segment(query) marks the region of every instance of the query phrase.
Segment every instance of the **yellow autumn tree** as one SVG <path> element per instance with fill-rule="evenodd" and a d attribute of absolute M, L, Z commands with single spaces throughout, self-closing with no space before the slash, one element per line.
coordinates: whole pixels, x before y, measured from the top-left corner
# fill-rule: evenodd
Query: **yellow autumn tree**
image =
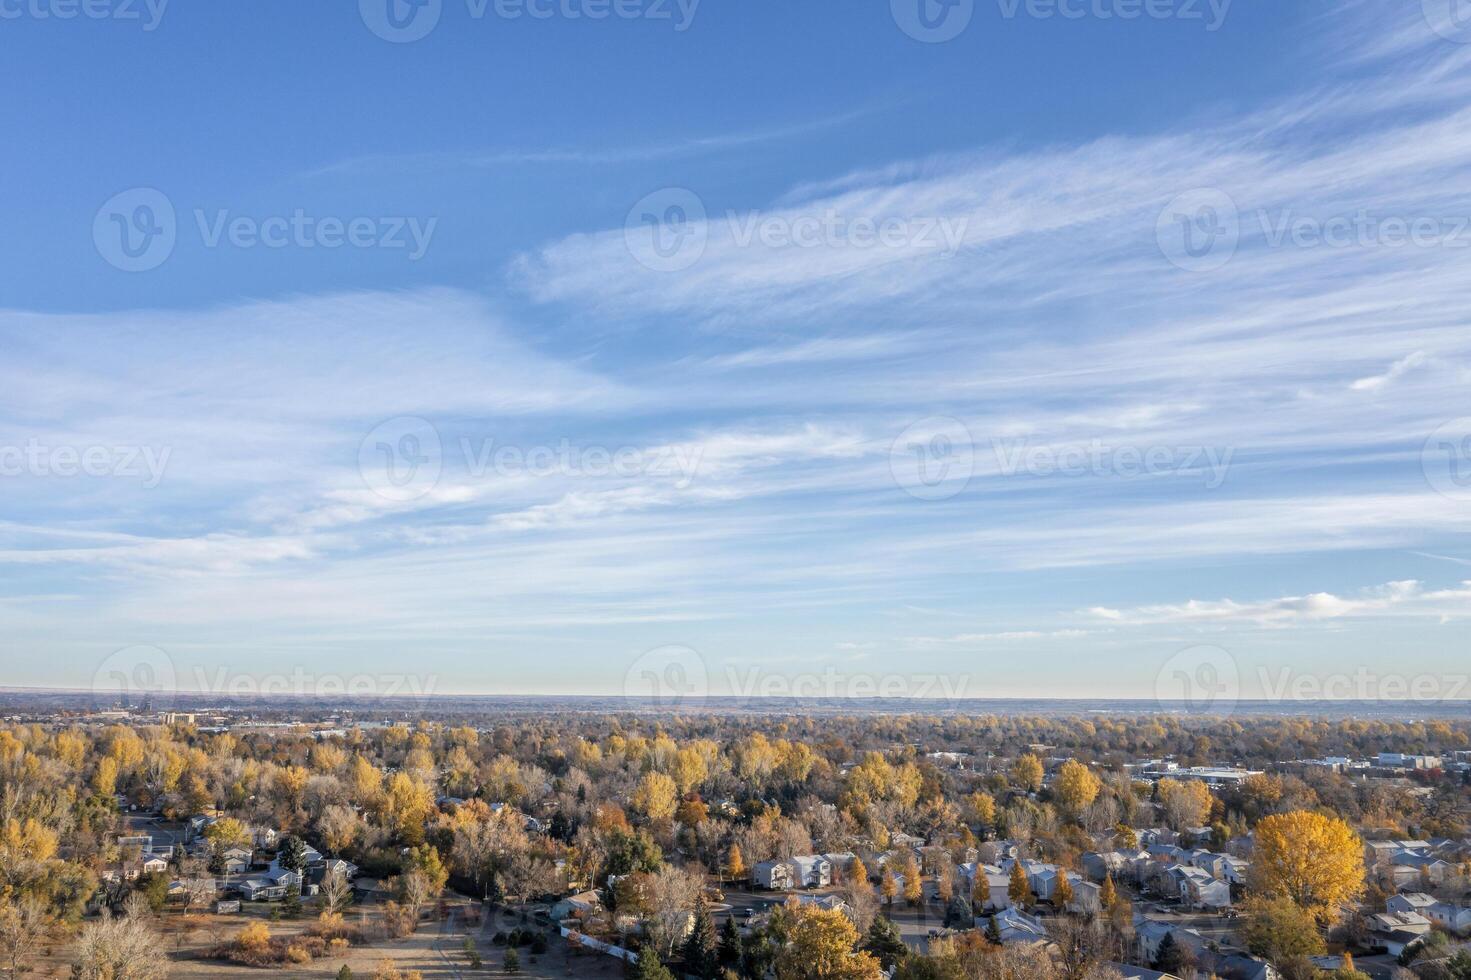
<path fill-rule="evenodd" d="M 729 848 L 726 861 L 726 873 L 730 879 L 738 881 L 746 878 L 747 870 L 743 855 L 738 845 L 733 842 Z"/>
<path fill-rule="evenodd" d="M 1008 896 L 1014 905 L 1025 908 L 1030 902 L 1031 892 L 1029 877 L 1020 861 L 1013 862 L 1008 885 Z"/>
<path fill-rule="evenodd" d="M 668 776 L 655 770 L 645 774 L 639 782 L 632 795 L 631 802 L 636 809 L 642 812 L 652 821 L 660 822 L 672 818 L 678 806 L 678 796 L 676 783 Z"/>
<path fill-rule="evenodd" d="M 1208 818 L 1213 800 L 1209 789 L 1204 783 L 1197 780 L 1177 780 L 1161 779 L 1157 787 L 1159 801 L 1164 809 L 1167 821 L 1174 830 L 1181 831 L 1203 825 Z"/>
<path fill-rule="evenodd" d="M 1066 873 L 1059 873 L 1057 882 L 1052 899 L 1053 907 L 1064 912 L 1074 900 L 1074 892 Z"/>
<path fill-rule="evenodd" d="M 996 805 L 994 797 L 990 794 L 982 791 L 978 791 L 968 796 L 968 802 L 977 823 L 984 828 L 994 825 L 996 816 Z"/>
<path fill-rule="evenodd" d="M 859 937 L 851 920 L 839 909 L 823 909 L 813 906 L 799 906 L 786 913 L 790 918 L 784 924 L 785 942 L 777 956 L 775 966 L 777 980 L 878 980 L 882 976 L 879 961 L 869 953 L 856 949 Z"/>
<path fill-rule="evenodd" d="M 1092 804 L 1100 792 L 1102 785 L 1098 777 L 1088 767 L 1070 758 L 1059 770 L 1054 786 L 1058 801 L 1065 813 L 1075 819 L 1080 816 L 1086 808 Z"/>
<path fill-rule="evenodd" d="M 1011 769 L 1011 779 L 1015 785 L 1030 792 L 1035 792 L 1041 789 L 1043 780 L 1044 770 L 1041 760 L 1035 754 L 1027 753 L 1017 758 Z"/>
<path fill-rule="evenodd" d="M 900 873 L 904 879 L 903 893 L 906 903 L 911 907 L 919 904 L 922 898 L 922 879 L 918 863 L 912 851 L 907 851 L 901 865 Z"/>
<path fill-rule="evenodd" d="M 434 808 L 434 795 L 431 788 L 402 772 L 397 772 L 390 778 L 387 795 L 388 801 L 387 805 L 394 830 L 401 839 L 412 845 L 422 841 L 425 821 Z"/>
<path fill-rule="evenodd" d="M 1323 926 L 1336 920 L 1344 907 L 1360 895 L 1364 888 L 1363 842 L 1349 825 L 1340 819 L 1309 811 L 1295 811 L 1266 817 L 1257 824 L 1249 883 L 1255 894 L 1267 898 L 1288 898 Z"/>

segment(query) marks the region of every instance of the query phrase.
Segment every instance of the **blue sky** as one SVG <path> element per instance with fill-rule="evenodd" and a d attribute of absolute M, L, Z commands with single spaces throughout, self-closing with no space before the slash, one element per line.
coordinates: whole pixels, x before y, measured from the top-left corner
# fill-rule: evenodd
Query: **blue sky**
<path fill-rule="evenodd" d="M 8 684 L 83 687 L 141 662 L 185 689 L 341 680 L 451 692 L 648 693 L 649 685 L 721 693 L 860 693 L 1152 697 L 1207 686 L 1252 697 L 1368 672 L 1348 693 L 1383 694 L 1384 678 L 1431 678 L 1433 696 L 1457 696 L 1471 602 L 1468 269 L 1471 258 L 1471 34 L 1444 0 L 1396 6 L 1191 0 L 907 0 L 859 5 L 669 0 L 190 5 L 94 0 L 83 17 L 65 0 L 0 5 L 7 82 L 0 246 L 0 657 Z"/>

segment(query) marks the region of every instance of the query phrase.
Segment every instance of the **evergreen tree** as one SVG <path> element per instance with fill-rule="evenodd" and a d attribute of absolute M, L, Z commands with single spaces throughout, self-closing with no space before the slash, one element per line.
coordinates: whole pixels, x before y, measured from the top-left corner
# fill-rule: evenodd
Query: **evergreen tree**
<path fill-rule="evenodd" d="M 673 973 L 661 962 L 651 946 L 647 945 L 639 951 L 639 959 L 632 972 L 632 980 L 675 980 Z"/>
<path fill-rule="evenodd" d="M 886 970 L 891 968 L 904 959 L 908 951 L 897 926 L 889 919 L 879 916 L 874 919 L 863 944 L 863 949 L 875 956 Z"/>
<path fill-rule="evenodd" d="M 985 934 L 987 941 L 995 945 L 1002 945 L 1002 939 L 996 917 L 994 915 L 988 919 Z"/>
<path fill-rule="evenodd" d="M 1175 973 L 1183 969 L 1184 963 L 1184 954 L 1174 939 L 1173 933 L 1167 933 L 1159 945 L 1156 956 L 1154 968 L 1165 973 Z"/>
<path fill-rule="evenodd" d="M 721 931 L 718 956 L 721 965 L 728 968 L 737 966 L 742 958 L 742 939 L 733 917 L 726 919 Z"/>
<path fill-rule="evenodd" d="M 285 915 L 293 918 L 300 915 L 302 908 L 300 887 L 296 885 L 291 885 L 287 889 L 282 902 L 282 910 Z"/>
<path fill-rule="evenodd" d="M 503 968 L 505 973 L 512 976 L 520 971 L 520 961 L 519 954 L 514 947 L 508 947 L 504 955 L 503 962 Z"/>
<path fill-rule="evenodd" d="M 305 857 L 306 845 L 298 836 L 286 836 L 281 842 L 278 858 L 280 866 L 289 870 L 299 873 L 304 873 L 306 861 Z"/>
<path fill-rule="evenodd" d="M 683 947 L 683 956 L 686 972 L 709 980 L 713 980 L 719 968 L 719 952 L 716 930 L 706 901 L 702 893 L 695 901 L 693 927 Z"/>
<path fill-rule="evenodd" d="M 348 967 L 345 963 L 339 970 L 336 975 L 337 980 L 352 980 L 353 974 L 349 966 Z"/>

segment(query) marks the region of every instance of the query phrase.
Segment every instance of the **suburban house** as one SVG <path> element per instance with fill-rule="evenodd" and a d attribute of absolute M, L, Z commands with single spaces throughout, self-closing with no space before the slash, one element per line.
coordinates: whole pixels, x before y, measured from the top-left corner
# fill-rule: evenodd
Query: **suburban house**
<path fill-rule="evenodd" d="M 1082 855 L 1081 862 L 1084 873 L 1090 881 L 1101 882 L 1111 874 L 1117 882 L 1131 876 L 1133 856 L 1123 851 L 1111 851 L 1109 852 L 1089 852 Z"/>
<path fill-rule="evenodd" d="M 1158 844 L 1175 844 L 1180 836 L 1175 832 L 1166 828 L 1146 828 L 1138 831 L 1136 835 L 1140 846 L 1145 848 Z"/>
<path fill-rule="evenodd" d="M 1215 878 L 1236 885 L 1244 885 L 1249 871 L 1250 861 L 1230 855 L 1204 852 L 1192 858 L 1191 864 L 1208 872 Z"/>
<path fill-rule="evenodd" d="M 857 855 L 851 852 L 832 852 L 821 855 L 830 865 L 832 871 L 846 876 L 853 866 L 854 862 L 858 860 Z"/>
<path fill-rule="evenodd" d="M 813 895 L 796 896 L 798 903 L 803 906 L 811 906 L 829 911 L 834 910 L 842 911 L 846 915 L 851 910 L 844 900 L 838 895 L 817 896 Z"/>
<path fill-rule="evenodd" d="M 1412 892 L 1390 896 L 1386 901 L 1386 908 L 1389 913 L 1419 913 L 1425 915 L 1429 914 L 1428 910 L 1437 903 L 1436 899 L 1429 895 L 1418 892 Z"/>
<path fill-rule="evenodd" d="M 756 865 L 752 870 L 752 877 L 755 884 L 759 887 L 771 890 L 789 890 L 795 887 L 795 870 L 789 863 L 782 861 L 765 861 Z"/>
<path fill-rule="evenodd" d="M 1107 963 L 1107 967 L 1113 972 L 1118 973 L 1123 980 L 1181 980 L 1175 975 L 1141 967 L 1118 963 Z"/>
<path fill-rule="evenodd" d="M 1240 980 L 1280 980 L 1280 973 L 1265 960 L 1259 957 L 1239 953 L 1224 955 L 1216 958 L 1214 967 L 1221 975 L 1234 977 Z"/>
<path fill-rule="evenodd" d="M 303 883 L 301 874 L 274 865 L 262 875 L 248 879 L 241 884 L 240 889 L 244 898 L 251 901 L 270 900 L 284 898 L 288 890 L 293 886 L 300 889 Z"/>
<path fill-rule="evenodd" d="M 205 829 L 220 818 L 221 814 L 216 810 L 215 812 L 197 814 L 188 818 L 184 826 L 184 839 L 186 843 L 190 842 L 203 835 Z"/>
<path fill-rule="evenodd" d="M 1009 907 L 996 913 L 992 919 L 1003 943 L 1035 943 L 1048 941 L 1048 934 L 1046 928 L 1038 918 L 1029 915 L 1014 907 Z M 975 926 L 982 929 L 987 928 L 978 917 Z"/>
<path fill-rule="evenodd" d="M 1430 919 L 1417 912 L 1387 912 L 1370 915 L 1367 920 L 1373 943 L 1384 946 L 1389 955 L 1397 957 L 1408 947 L 1422 940 L 1433 928 Z"/>
<path fill-rule="evenodd" d="M 803 855 L 780 861 L 764 861 L 753 868 L 753 879 L 759 887 L 775 890 L 787 890 L 804 887 L 809 888 L 824 887 L 832 883 L 832 863 L 827 857 L 819 855 Z"/>
<path fill-rule="evenodd" d="M 976 879 L 977 874 L 984 876 L 984 897 L 982 903 L 982 911 L 993 912 L 1008 908 L 1011 904 L 1008 891 L 1010 878 L 996 865 L 968 863 L 957 867 L 957 878 L 963 883 L 966 895 L 975 895 Z"/>
<path fill-rule="evenodd" d="M 1435 923 L 1455 934 L 1465 934 L 1471 931 L 1471 908 L 1441 902 L 1437 902 L 1422 913 L 1431 919 Z"/>
<path fill-rule="evenodd" d="M 248 870 L 253 860 L 253 852 L 247 848 L 232 845 L 221 852 L 221 869 L 224 874 L 243 874 Z"/>
<path fill-rule="evenodd" d="M 1068 903 L 1067 910 L 1077 914 L 1092 915 L 1101 911 L 1102 907 L 1101 895 L 1102 889 L 1100 885 L 1085 880 L 1078 874 L 1069 871 L 1068 876 L 1073 893 L 1073 900 Z"/>
<path fill-rule="evenodd" d="M 1087 880 L 1075 872 L 1066 872 L 1053 865 L 1043 865 L 1033 864 L 1032 868 L 1028 868 L 1029 880 L 1032 890 L 1041 900 L 1054 901 L 1060 879 L 1065 874 L 1074 895 L 1068 905 L 1069 910 L 1077 912 L 1097 912 L 1101 906 L 1101 887 Z M 1031 862 L 1022 862 L 1025 868 Z M 1009 886 L 1009 876 L 1005 880 Z"/>
<path fill-rule="evenodd" d="M 1167 935 L 1172 936 L 1176 944 L 1193 952 L 1197 955 L 1206 949 L 1206 941 L 1198 931 L 1167 922 L 1139 918 L 1135 920 L 1135 927 L 1138 958 L 1151 963 L 1157 959 L 1160 945 Z"/>
<path fill-rule="evenodd" d="M 557 921 L 574 917 L 584 917 L 594 914 L 601 909 L 601 900 L 597 892 L 591 890 L 565 897 L 553 906 L 550 913 L 552 919 Z"/>
<path fill-rule="evenodd" d="M 1196 867 L 1176 865 L 1168 869 L 1168 874 L 1177 886 L 1180 901 L 1191 908 L 1212 909 L 1229 908 L 1232 902 L 1230 884 L 1214 877 L 1207 871 Z"/>
<path fill-rule="evenodd" d="M 802 887 L 815 888 L 829 885 L 832 879 L 831 875 L 832 865 L 824 856 L 795 856 L 788 861 L 795 869 L 794 878 Z"/>

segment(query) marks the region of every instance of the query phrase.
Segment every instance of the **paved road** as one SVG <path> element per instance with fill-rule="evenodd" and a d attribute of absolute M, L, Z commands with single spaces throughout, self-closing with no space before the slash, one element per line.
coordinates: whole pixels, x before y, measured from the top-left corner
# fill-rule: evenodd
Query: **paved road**
<path fill-rule="evenodd" d="M 183 828 L 181 824 L 168 824 L 156 815 L 140 813 L 125 813 L 123 817 L 123 826 L 127 834 L 134 835 L 149 834 L 152 838 L 155 846 L 183 843 Z"/>

